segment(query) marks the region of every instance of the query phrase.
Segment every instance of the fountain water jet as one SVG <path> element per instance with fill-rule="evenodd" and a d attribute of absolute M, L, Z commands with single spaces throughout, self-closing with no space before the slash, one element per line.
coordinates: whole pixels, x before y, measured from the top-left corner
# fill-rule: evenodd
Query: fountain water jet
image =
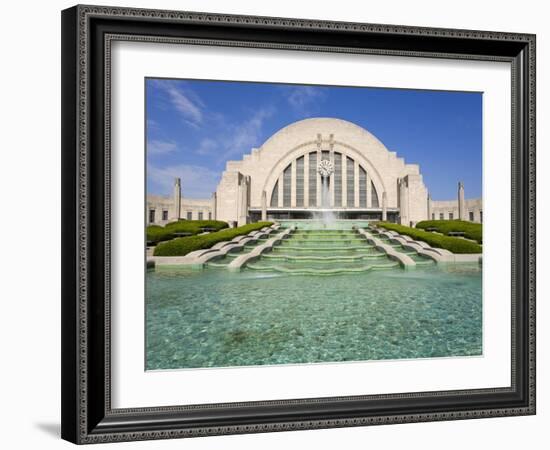
<path fill-rule="evenodd" d="M 336 217 L 333 211 L 330 210 L 330 199 L 329 180 L 328 176 L 321 176 L 322 184 L 322 193 L 321 191 L 322 206 L 323 210 L 321 219 L 323 223 L 324 228 L 327 228 L 327 225 L 331 225 L 335 221 Z"/>
<path fill-rule="evenodd" d="M 318 172 L 321 176 L 321 197 L 322 215 L 321 220 L 322 218 L 323 228 L 327 228 L 327 226 L 333 223 L 336 218 L 334 213 L 330 210 L 331 206 L 329 184 L 329 179 L 330 175 L 334 172 L 334 168 L 332 163 L 329 159 L 324 159 L 319 162 L 318 168 Z"/>

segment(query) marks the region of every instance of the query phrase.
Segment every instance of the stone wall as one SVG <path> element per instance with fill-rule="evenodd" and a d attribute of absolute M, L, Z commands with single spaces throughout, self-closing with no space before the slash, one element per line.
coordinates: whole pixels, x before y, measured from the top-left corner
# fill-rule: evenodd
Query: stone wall
<path fill-rule="evenodd" d="M 177 220 L 174 198 L 152 195 L 147 195 L 146 224 L 164 225 L 167 223 Z M 187 219 L 198 220 L 202 213 L 202 220 L 214 219 L 213 208 L 213 199 L 191 199 L 182 197 L 180 203 L 180 219 Z M 150 221 L 151 210 L 155 210 L 155 221 Z"/>
<path fill-rule="evenodd" d="M 431 215 L 430 220 L 457 220 L 459 217 L 459 213 L 458 198 L 457 200 L 441 201 L 431 201 Z M 482 223 L 482 199 L 466 199 L 464 208 L 465 212 L 465 216 L 464 220 L 478 223 Z"/>
<path fill-rule="evenodd" d="M 427 219 L 427 203 L 428 193 L 420 174 L 413 175 L 408 175 L 402 179 L 405 198 L 402 200 L 407 203 L 405 210 L 406 214 L 403 214 L 403 204 L 400 205 L 401 208 L 400 223 L 407 226 L 413 226 L 418 222 Z"/>

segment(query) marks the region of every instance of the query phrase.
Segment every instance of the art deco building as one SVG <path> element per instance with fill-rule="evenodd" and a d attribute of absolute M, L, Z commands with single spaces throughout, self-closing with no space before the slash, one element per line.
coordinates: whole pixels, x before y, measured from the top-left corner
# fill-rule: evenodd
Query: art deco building
<path fill-rule="evenodd" d="M 211 199 L 190 199 L 185 197 L 185 179 L 182 187 L 179 179 L 175 180 L 173 197 L 147 196 L 148 222 L 161 224 L 178 219 L 215 219 L 241 224 L 263 220 L 292 219 L 310 219 L 328 212 L 340 219 L 385 220 L 411 226 L 422 220 L 433 219 L 458 219 L 482 222 L 482 199 L 468 200 L 464 198 L 464 186 L 459 182 L 457 199 L 446 201 L 432 201 L 425 185 L 418 165 L 408 163 L 366 130 L 350 122 L 334 118 L 313 118 L 292 123 L 275 133 L 260 148 L 254 148 L 239 161 L 228 161 L 216 190 Z"/>

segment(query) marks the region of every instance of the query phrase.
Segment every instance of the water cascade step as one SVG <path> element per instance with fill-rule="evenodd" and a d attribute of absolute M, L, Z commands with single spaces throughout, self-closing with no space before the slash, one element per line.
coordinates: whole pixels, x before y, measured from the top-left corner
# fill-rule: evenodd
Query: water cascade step
<path fill-rule="evenodd" d="M 307 228 L 299 229 L 288 228 L 280 232 L 286 235 L 269 249 L 251 254 L 249 260 L 245 260 L 242 267 L 256 271 L 275 272 L 296 275 L 306 274 L 319 275 L 332 275 L 344 273 L 363 273 L 377 270 L 398 269 L 403 265 L 388 253 L 396 252 L 407 256 L 414 261 L 409 264 L 424 265 L 434 264 L 434 260 L 419 254 L 414 250 L 394 241 L 386 236 L 376 236 L 384 245 L 380 247 L 370 242 L 361 230 L 353 229 L 332 229 L 325 227 L 317 229 L 308 224 Z M 271 237 L 265 237 L 207 263 L 207 267 L 230 269 L 237 263 L 231 264 L 241 256 L 249 254 L 268 241 Z"/>
<path fill-rule="evenodd" d="M 376 270 L 399 269 L 400 263 L 391 259 L 382 251 L 378 250 L 354 229 L 301 229 L 297 228 L 289 237 L 273 247 L 272 251 L 264 253 L 257 259 L 248 263 L 246 267 L 251 270 L 270 272 L 277 272 L 295 275 L 309 274 L 314 275 L 332 275 L 344 273 L 363 273 Z"/>
<path fill-rule="evenodd" d="M 258 246 L 263 244 L 270 238 L 266 237 L 265 238 L 261 238 L 256 241 L 250 243 L 243 246 L 242 248 L 235 251 L 228 252 L 227 254 L 220 258 L 213 259 L 207 263 L 207 267 L 222 268 L 227 268 L 228 265 L 239 256 L 243 254 L 248 253 Z"/>

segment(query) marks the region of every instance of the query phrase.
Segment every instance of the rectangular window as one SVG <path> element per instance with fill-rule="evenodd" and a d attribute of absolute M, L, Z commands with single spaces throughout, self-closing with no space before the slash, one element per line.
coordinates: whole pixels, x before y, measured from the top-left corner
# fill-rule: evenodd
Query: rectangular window
<path fill-rule="evenodd" d="M 210 211 L 208 214 L 208 220 L 212 220 L 212 214 Z"/>
<path fill-rule="evenodd" d="M 155 221 L 155 209 L 150 209 L 149 212 L 149 223 L 154 223 Z"/>
<path fill-rule="evenodd" d="M 290 165 L 284 170 L 283 175 L 283 206 L 286 207 L 290 207 L 291 205 L 291 165 Z"/>
<path fill-rule="evenodd" d="M 314 207 L 317 205 L 317 153 L 313 152 L 309 154 L 309 205 L 307 206 Z"/>
<path fill-rule="evenodd" d="M 371 180 L 371 206 L 374 208 L 378 208 L 380 207 L 378 195 L 375 187 L 373 182 Z"/>
<path fill-rule="evenodd" d="M 444 220 L 444 213 L 440 213 L 439 216 L 439 220 Z"/>
<path fill-rule="evenodd" d="M 449 220 L 453 220 L 454 214 L 451 212 L 449 212 Z"/>
<path fill-rule="evenodd" d="M 359 206 L 362 208 L 366 208 L 367 204 L 366 199 L 367 199 L 366 190 L 366 181 L 367 183 L 366 175 L 366 171 L 361 167 L 359 167 Z"/>
<path fill-rule="evenodd" d="M 168 212 L 167 210 L 163 210 L 162 213 L 162 219 L 163 221 L 167 221 L 168 219 Z"/>
<path fill-rule="evenodd" d="M 187 220 L 192 220 L 192 212 L 190 211 L 188 211 L 186 216 L 187 218 Z"/>
<path fill-rule="evenodd" d="M 202 211 L 198 213 L 198 220 L 203 220 L 203 213 Z"/>
<path fill-rule="evenodd" d="M 347 167 L 347 207 L 355 207 L 355 190 L 354 186 L 355 182 L 354 174 L 355 176 L 354 164 L 354 160 L 348 157 L 346 161 Z"/>
<path fill-rule="evenodd" d="M 473 223 L 474 219 L 474 213 L 475 212 L 471 211 L 469 213 L 469 221 L 472 221 Z"/>
<path fill-rule="evenodd" d="M 296 207 L 304 207 L 304 157 L 302 156 L 296 160 Z"/>
<path fill-rule="evenodd" d="M 339 153 L 335 153 L 334 156 L 334 206 L 338 207 L 342 207 L 342 155 Z"/>
<path fill-rule="evenodd" d="M 480 209 L 480 223 L 484 222 L 483 221 L 483 213 Z"/>
<path fill-rule="evenodd" d="M 435 220 L 435 213 L 432 213 L 432 217 L 431 215 L 432 220 Z"/>

